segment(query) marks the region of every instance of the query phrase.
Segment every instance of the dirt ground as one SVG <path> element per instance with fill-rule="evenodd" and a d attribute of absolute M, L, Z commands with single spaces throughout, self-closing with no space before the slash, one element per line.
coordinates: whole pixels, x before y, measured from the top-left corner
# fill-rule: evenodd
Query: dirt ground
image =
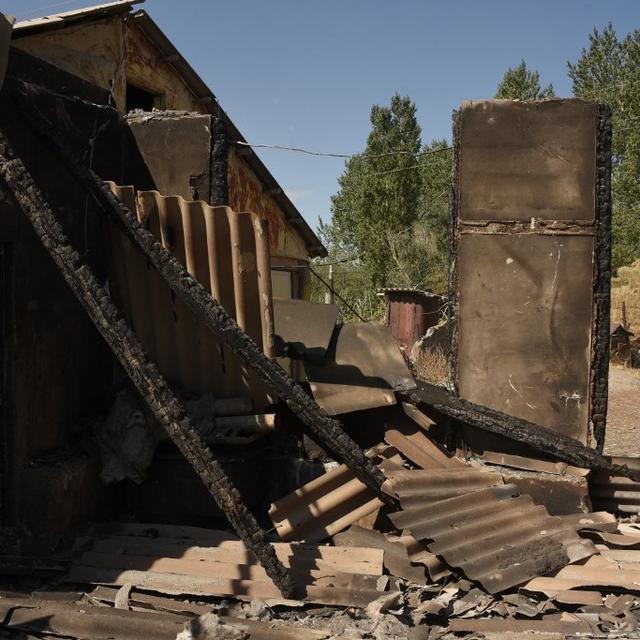
<path fill-rule="evenodd" d="M 631 369 L 612 365 L 610 369 L 609 382 L 609 400 L 604 452 L 611 455 L 640 457 L 640 369 Z"/>

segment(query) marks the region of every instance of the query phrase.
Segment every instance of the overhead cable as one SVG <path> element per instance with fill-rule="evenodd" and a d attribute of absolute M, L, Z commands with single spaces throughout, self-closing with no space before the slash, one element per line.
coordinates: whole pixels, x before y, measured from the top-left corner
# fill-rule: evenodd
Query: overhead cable
<path fill-rule="evenodd" d="M 233 141 L 232 144 L 245 147 L 290 151 L 313 156 L 349 159 L 356 157 L 367 158 L 376 158 L 387 157 L 397 155 L 409 155 L 417 157 L 439 153 L 452 150 L 452 146 L 436 149 L 432 149 L 415 153 L 410 151 L 400 150 L 393 151 L 376 154 L 359 153 L 353 154 L 331 153 L 314 151 L 296 147 L 291 147 L 282 145 L 262 144 L 255 144 L 242 141 Z"/>

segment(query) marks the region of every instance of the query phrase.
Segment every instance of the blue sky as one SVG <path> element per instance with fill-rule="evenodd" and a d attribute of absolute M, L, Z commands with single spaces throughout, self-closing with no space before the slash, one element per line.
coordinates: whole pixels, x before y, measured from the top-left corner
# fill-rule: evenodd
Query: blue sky
<path fill-rule="evenodd" d="M 620 35 L 640 27 L 640 0 L 459 0 L 454 3 L 422 0 L 236 0 L 147 0 L 143 5 L 212 89 L 249 142 L 288 145 L 329 152 L 352 153 L 362 150 L 369 130 L 368 114 L 373 103 L 387 103 L 394 91 L 409 95 L 417 105 L 424 140 L 450 137 L 451 113 L 463 99 L 491 98 L 506 68 L 523 60 L 540 72 L 543 84 L 553 83 L 558 95 L 571 96 L 571 85 L 566 73 L 568 60 L 575 61 L 588 41 L 590 31 L 611 21 Z M 313 228 L 320 216 L 328 220 L 330 200 L 344 165 L 342 160 L 302 156 L 291 152 L 259 150 L 262 158 Z M 26 18 L 90 5 L 92 0 L 48 3 L 44 0 L 4 0 L 1 11 Z"/>

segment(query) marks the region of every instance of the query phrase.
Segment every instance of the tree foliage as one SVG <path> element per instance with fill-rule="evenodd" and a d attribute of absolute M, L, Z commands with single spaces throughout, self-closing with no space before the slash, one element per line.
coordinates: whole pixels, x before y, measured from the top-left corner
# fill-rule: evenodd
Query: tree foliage
<path fill-rule="evenodd" d="M 437 141 L 423 147 L 414 103 L 408 97 L 395 94 L 388 106 L 374 105 L 370 113 L 371 129 L 364 152 L 349 159 L 339 180 L 339 191 L 332 199 L 330 224 L 320 223 L 319 234 L 329 250 L 329 262 L 341 262 L 334 267 L 335 288 L 344 295 L 363 317 L 376 317 L 382 314 L 382 305 L 376 289 L 389 286 L 443 290 L 446 282 L 447 256 L 447 208 L 451 171 L 451 154 L 445 141 Z M 316 286 L 313 297 L 320 300 L 324 294 L 322 286 Z M 349 319 L 354 315 L 342 305 L 341 310 L 344 318 Z"/>
<path fill-rule="evenodd" d="M 538 100 L 555 97 L 553 86 L 550 84 L 543 88 L 541 86 L 539 73 L 528 69 L 524 60 L 515 68 L 508 68 L 498 86 L 495 98 L 500 99 L 525 100 Z"/>
<path fill-rule="evenodd" d="M 589 38 L 589 46 L 583 50 L 576 63 L 568 62 L 569 76 L 573 82 L 573 91 L 575 96 L 606 103 L 611 106 L 613 114 L 613 168 L 612 183 L 613 205 L 613 253 L 612 260 L 614 269 L 631 263 L 640 256 L 640 30 L 636 29 L 620 40 L 611 23 L 601 31 L 594 29 Z"/>

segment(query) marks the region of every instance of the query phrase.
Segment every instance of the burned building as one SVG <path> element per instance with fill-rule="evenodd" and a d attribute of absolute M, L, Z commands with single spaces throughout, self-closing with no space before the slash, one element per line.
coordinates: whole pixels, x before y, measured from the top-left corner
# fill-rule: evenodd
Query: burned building
<path fill-rule="evenodd" d="M 272 263 L 279 268 L 273 274 L 278 297 L 302 298 L 305 290 L 304 270 L 292 268 L 308 262 L 309 258 L 326 255 L 326 251 L 313 231 L 222 108 L 214 94 L 146 12 L 133 7 L 145 0 L 121 1 L 17 23 L 12 34 L 12 67 L 20 70 L 22 77 L 47 86 L 55 92 L 82 97 L 98 104 L 110 104 L 123 114 L 134 111 L 130 118 L 131 128 L 141 155 L 147 164 L 155 187 L 164 195 L 179 195 L 189 200 L 203 200 L 213 205 L 227 205 L 237 211 L 251 211 L 269 222 Z M 180 157 L 180 163 L 166 162 L 171 157 Z"/>
<path fill-rule="evenodd" d="M 118 188 L 131 189 L 130 207 L 159 222 L 167 216 L 172 220 L 163 227 L 163 241 L 175 251 L 178 233 L 184 255 L 194 244 L 199 251 L 217 252 L 215 262 L 189 254 L 189 262 L 198 261 L 198 272 L 258 344 L 269 354 L 273 320 L 270 298 L 304 298 L 307 270 L 299 268 L 327 251 L 222 108 L 218 100 L 145 11 L 133 11 L 136 2 L 115 2 L 14 24 L 8 58 L 7 92 L 2 108 L 3 125 L 48 189 L 47 195 L 66 214 L 65 228 L 99 276 L 108 280 L 112 293 L 146 348 L 174 384 L 195 396 L 206 391 L 229 397 L 253 388 L 254 411 L 261 411 L 272 399 L 239 364 L 199 329 L 124 244 L 117 256 L 109 251 L 119 243 L 88 199 L 73 190 L 69 174 L 49 170 L 56 163 L 20 117 L 19 95 L 38 111 L 95 173 Z M 3 524 L 63 532 L 77 522 L 112 512 L 117 499 L 99 480 L 99 462 L 82 447 L 94 414 L 107 411 L 113 383 L 113 357 L 22 219 L 7 197 L 1 204 L 7 213 L 2 222 L 3 378 L 2 462 L 0 490 Z M 198 206 L 202 224 L 187 228 L 174 216 Z M 177 475 L 188 474 L 171 454 L 166 464 L 178 464 Z M 250 214 L 230 215 L 215 207 Z M 171 504 L 185 504 L 179 494 Z M 145 495 L 130 498 L 145 502 Z"/>
<path fill-rule="evenodd" d="M 362 636 L 431 638 L 454 634 L 541 632 L 578 635 L 637 630 L 640 529 L 608 512 L 592 513 L 590 500 L 617 513 L 638 513 L 640 470 L 637 460 L 603 457 L 598 450 L 605 427 L 609 289 L 611 128 L 608 108 L 583 101 L 467 102 L 456 116 L 449 306 L 449 384 L 430 384 L 409 368 L 394 336 L 413 341 L 424 319 L 414 299 L 394 332 L 377 321 L 338 324 L 336 307 L 297 299 L 292 277 L 282 289 L 273 277 L 321 252 L 275 190 L 256 186 L 261 167 L 217 105 L 204 101 L 184 106 L 150 68 L 136 76 L 143 40 L 154 30 L 145 14 L 131 13 L 132 2 L 121 2 L 19 25 L 17 45 L 9 50 L 7 20 L 0 20 L 9 65 L 0 96 L 0 242 L 2 313 L 2 426 L 0 444 L 0 632 L 76 638 L 328 638 Z M 71 37 L 88 61 L 62 55 L 61 39 L 95 27 L 95 51 Z M 183 64 L 156 32 L 162 74 Z M 279 355 L 299 359 L 307 378 L 298 384 L 277 362 Z M 492 448 L 491 435 L 518 446 L 515 452 Z M 125 116 L 127 98 L 137 107 L 165 109 Z M 190 157 L 174 155 L 185 138 L 193 141 Z M 251 170 L 251 181 L 237 180 L 239 165 Z"/>

